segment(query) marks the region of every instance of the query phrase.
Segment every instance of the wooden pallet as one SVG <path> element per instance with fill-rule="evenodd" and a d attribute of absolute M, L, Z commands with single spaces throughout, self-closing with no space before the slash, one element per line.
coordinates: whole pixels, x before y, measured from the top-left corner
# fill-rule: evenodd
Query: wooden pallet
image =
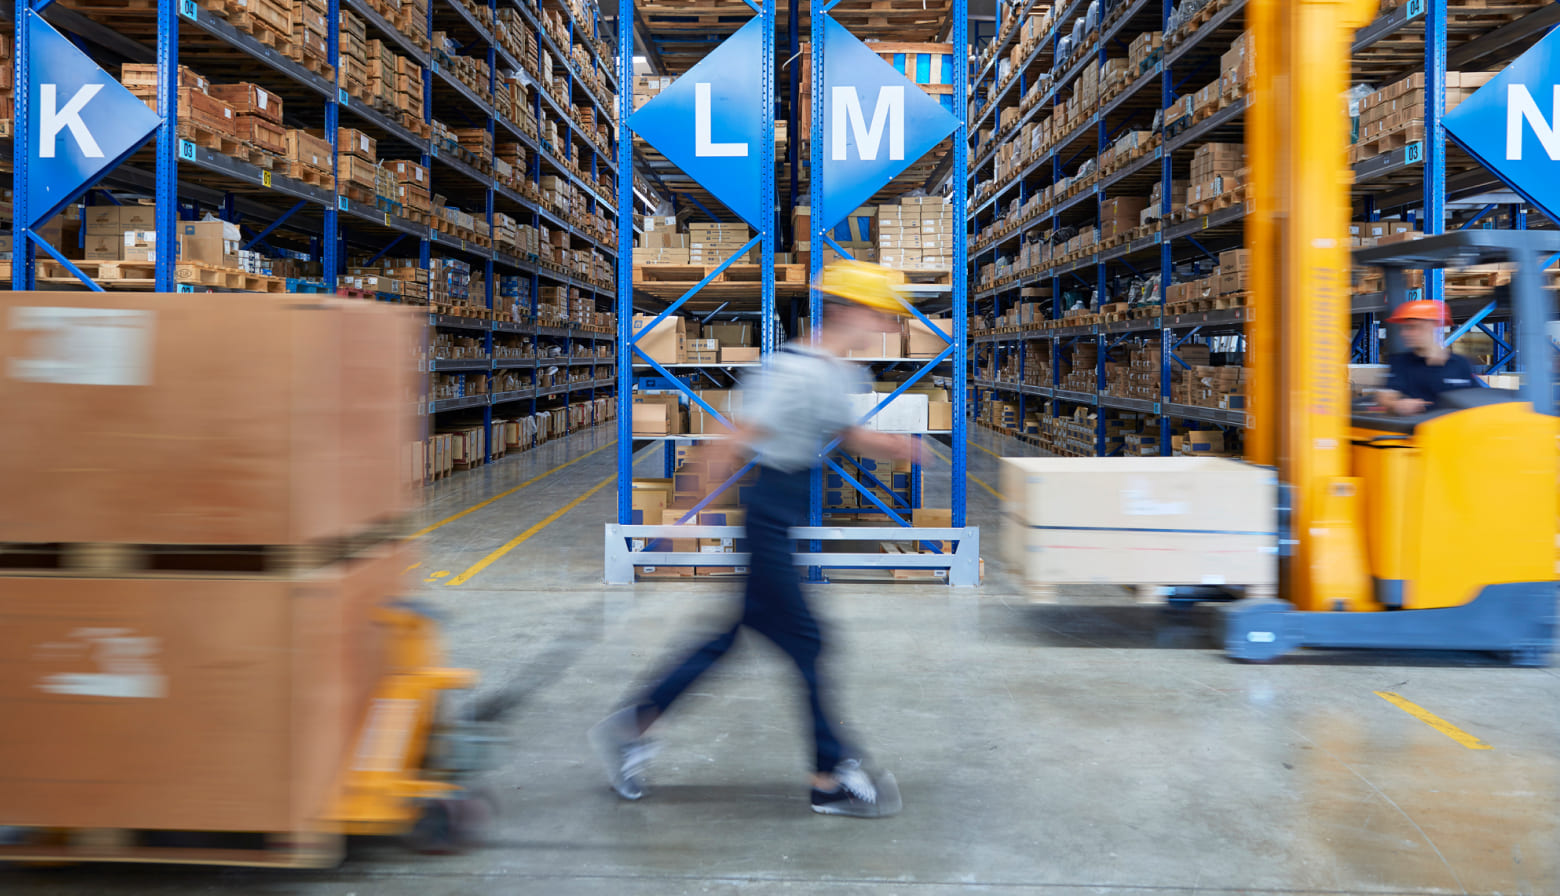
<path fill-rule="evenodd" d="M 1403 148 L 1415 142 L 1421 142 L 1425 139 L 1423 121 L 1417 121 L 1406 126 L 1358 141 L 1351 150 L 1351 154 L 1357 154 L 1359 160 L 1370 158 Z"/>
<path fill-rule="evenodd" d="M 352 536 L 294 545 L 157 545 L 122 543 L 0 543 L 0 575 L 110 576 L 120 578 L 173 578 L 219 574 L 265 577 L 288 577 L 359 555 L 381 544 L 404 537 L 412 528 L 404 520 L 373 526 Z"/>
<path fill-rule="evenodd" d="M 327 868 L 338 864 L 344 852 L 344 839 L 340 834 L 315 831 L 255 832 L 174 831 L 121 828 L 70 829 L 21 827 L 9 829 L 16 841 L 0 847 L 0 861 L 14 862 L 59 863 L 97 862 L 186 864 L 224 866 L 292 868 Z"/>
<path fill-rule="evenodd" d="M 287 291 L 285 278 L 254 274 L 239 270 L 192 262 L 180 262 L 175 269 L 175 279 L 178 283 L 239 291 L 275 294 L 281 294 Z"/>
<path fill-rule="evenodd" d="M 198 125 L 186 119 L 177 123 L 177 137 L 188 140 L 200 148 L 207 149 L 268 171 L 274 168 L 276 157 L 248 142 L 239 139 L 231 134 L 224 133 Z"/>
<path fill-rule="evenodd" d="M 286 160 L 286 176 L 301 183 L 316 186 L 326 190 L 334 189 L 335 177 L 330 171 L 313 167 L 294 160 Z"/>

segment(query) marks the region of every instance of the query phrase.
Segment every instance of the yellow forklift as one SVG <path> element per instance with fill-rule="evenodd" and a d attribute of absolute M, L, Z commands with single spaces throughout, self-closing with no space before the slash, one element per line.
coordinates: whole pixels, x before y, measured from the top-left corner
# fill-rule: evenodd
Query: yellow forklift
<path fill-rule="evenodd" d="M 1349 244 L 1348 118 L 1343 113 L 1351 38 L 1378 10 L 1377 0 L 1252 0 L 1247 11 L 1255 45 L 1256 81 L 1246 119 L 1254 206 L 1246 228 L 1252 256 L 1252 310 L 1247 328 L 1248 400 L 1247 461 L 1276 468 L 1289 498 L 1280 600 L 1249 600 L 1227 605 L 1225 637 L 1227 655 L 1243 661 L 1270 661 L 1301 647 L 1492 651 L 1519 665 L 1546 665 L 1556 636 L 1556 418 L 1546 324 L 1553 316 L 1541 283 L 1543 261 L 1560 250 L 1560 232 L 1464 231 L 1353 253 Z M 1527 376 L 1520 391 L 1476 389 L 1446 393 L 1426 414 L 1410 418 L 1355 414 L 1350 396 L 1348 347 L 1352 264 L 1383 267 L 1390 307 L 1404 301 L 1404 269 L 1459 267 L 1493 262 L 1514 263 L 1511 299 Z"/>

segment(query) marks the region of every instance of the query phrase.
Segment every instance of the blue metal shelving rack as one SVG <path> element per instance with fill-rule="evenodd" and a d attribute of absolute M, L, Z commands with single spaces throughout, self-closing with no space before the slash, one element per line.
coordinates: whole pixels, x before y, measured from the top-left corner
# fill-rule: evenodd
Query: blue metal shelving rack
<path fill-rule="evenodd" d="M 1019 286 L 1049 283 L 1055 318 L 1061 316 L 1063 284 L 1077 283 L 1104 296 L 1113 277 L 1141 275 L 1134 262 L 1157 261 L 1161 317 L 1150 319 L 1013 334 L 982 334 L 974 341 L 997 361 L 1030 343 L 1048 341 L 1054 378 L 1048 386 L 1001 382 L 975 374 L 977 388 L 1017 394 L 1021 417 L 1030 397 L 1073 404 L 1234 427 L 1244 424 L 1244 412 L 1179 406 L 1169 402 L 1177 349 L 1191 339 L 1220 338 L 1235 345 L 1247 312 L 1240 308 L 1183 314 L 1163 313 L 1164 297 L 1176 265 L 1197 258 L 1214 260 L 1202 237 L 1210 231 L 1228 241 L 1237 234 L 1245 212 L 1240 207 L 1218 211 L 1204 219 L 1163 225 L 1150 237 L 1100 251 L 1083 260 L 1045 267 L 1009 285 L 978 291 L 973 298 L 997 316 L 1012 305 Z M 1492 59 L 1510 58 L 1525 40 L 1560 22 L 1560 3 L 1533 3 L 1527 14 L 1482 36 L 1459 31 L 1459 44 L 1449 42 L 1447 0 L 1407 0 L 1358 32 L 1354 45 L 1357 60 L 1368 59 L 1382 46 L 1399 58 L 1418 53 L 1425 77 L 1424 139 L 1354 165 L 1362 217 L 1372 221 L 1391 211 L 1420 222 L 1426 234 L 1443 231 L 1450 185 L 1467 194 L 1495 180 L 1483 171 L 1461 172 L 1453 185 L 1448 183 L 1444 88 L 1449 59 L 1489 69 Z M 1015 191 L 1021 203 L 1031 198 L 1026 180 L 1038 170 L 1049 170 L 1052 183 L 1077 156 L 1063 157 L 1095 128 L 1095 152 L 1108 146 L 1107 118 L 1143 92 L 1158 87 L 1157 103 L 1139 104 L 1145 117 L 1168 109 L 1184 89 L 1206 79 L 1206 65 L 1177 65 L 1189 58 L 1207 57 L 1209 36 L 1237 33 L 1245 0 L 1224 0 L 1198 29 L 1137 75 L 1125 93 L 1106 102 L 1099 113 L 1022 171 L 1016 182 L 998 185 L 995 195 L 977 200 L 968 220 L 977 234 Z M 1062 38 L 1089 6 L 1087 0 L 1072 0 L 1010 79 L 997 83 L 997 72 L 1035 0 L 1013 0 L 1019 12 L 995 37 L 995 53 L 972 75 L 971 132 L 998 123 L 996 111 L 1015 90 L 1020 97 L 1032 87 L 1027 71 L 1038 62 L 1054 61 Z M 1107 46 L 1122 46 L 1132 37 L 1123 27 L 1157 11 L 1152 28 L 1169 33 L 1173 0 L 1122 0 L 1109 5 L 1086 53 L 1049 84 L 1042 99 L 985 150 L 966 176 L 971 184 L 986 177 L 998 144 L 1067 90 L 1090 57 L 1104 61 Z M 1173 137 L 1165 137 L 1150 155 L 1106 176 L 1092 189 L 1059 202 L 1017 231 L 1020 237 L 1123 184 L 1136 184 L 1147 170 L 1164 184 L 1173 180 L 1175 153 L 1237 124 L 1246 103 L 1242 99 Z M 1160 397 L 1154 401 L 1111 396 L 1103 387 L 1107 352 L 1127 338 L 1151 338 L 1158 334 L 1161 348 Z M 1059 388 L 1059 359 L 1068 346 L 1089 340 L 1098 348 L 1098 392 L 1074 393 Z M 1380 320 L 1385 301 L 1379 296 L 1356 296 L 1355 361 L 1372 364 L 1381 358 Z M 1478 327 L 1493 339 L 1498 351 L 1492 372 L 1505 369 L 1511 358 L 1503 323 L 1484 324 L 1488 309 L 1468 309 L 1475 316 L 1466 327 Z M 993 260 L 1009 236 L 975 249 L 971 269 Z M 1426 296 L 1444 298 L 1442 271 L 1426 274 Z M 1518 204 L 1507 215 L 1515 227 L 1526 227 L 1526 216 Z M 1168 189 L 1161 199 L 1162 220 L 1168 223 L 1173 206 Z M 1096 436 L 1096 454 L 1106 452 L 1103 415 Z M 1161 452 L 1168 452 L 1170 427 L 1161 425 Z M 1488 206 L 1460 226 L 1473 226 L 1494 207 Z"/>
<path fill-rule="evenodd" d="M 830 559 L 825 568 L 950 568 L 949 584 L 974 585 L 978 578 L 978 530 L 966 526 L 967 272 L 955 263 L 951 288 L 952 338 L 948 349 L 935 359 L 909 362 L 917 367 L 910 380 L 881 403 L 881 407 L 944 364 L 951 364 L 953 414 L 951 481 L 952 529 L 915 529 L 906 508 L 888 506 L 842 466 L 830 461 L 833 471 L 856 487 L 894 526 L 848 530 L 855 540 L 958 541 L 952 556 L 841 555 Z M 683 565 L 675 553 L 625 549 L 625 542 L 672 537 L 724 537 L 735 533 L 717 527 L 682 527 L 632 526 L 632 490 L 620 486 L 633 478 L 634 445 L 628 399 L 634 387 L 633 363 L 650 366 L 658 378 L 657 385 L 673 387 L 703 407 L 690 385 L 636 350 L 632 322 L 634 297 L 631 273 L 620 266 L 618 293 L 619 394 L 626 398 L 618 424 L 618 523 L 608 525 L 606 536 L 608 582 L 632 582 L 634 566 Z M 779 210 L 775 204 L 774 118 L 766 115 L 761 140 L 764 156 L 761 165 L 768 224 L 749 245 L 762 247 L 764 277 L 759 312 L 762 322 L 761 351 L 765 359 L 777 346 L 773 262 L 779 236 Z M 788 149 L 790 205 L 798 203 L 804 173 L 797 147 L 799 43 L 800 1 L 790 0 L 787 36 L 791 139 Z M 766 21 L 762 62 L 766 108 L 775 109 L 776 0 L 744 0 Z M 811 51 L 806 59 L 814 86 L 823 84 L 824 20 L 842 0 L 827 0 L 811 7 Z M 821 471 L 814 477 L 809 526 L 796 534 L 810 540 L 809 553 L 820 553 L 823 541 L 843 539 L 843 532 L 825 528 Z M 816 281 L 824 245 L 848 255 L 830 240 L 818 210 L 822 207 L 819 178 L 809 178 L 812 231 L 811 276 Z M 621 121 L 631 112 L 628 85 L 632 78 L 633 36 L 629 28 L 618 29 L 619 79 L 626 85 L 618 107 Z M 949 5 L 950 38 L 956 60 L 965 54 L 968 43 L 968 0 L 952 0 Z M 809 171 L 822 169 L 822 89 L 813 89 Z M 961 115 L 952 150 L 954 170 L 964 169 L 968 137 L 965 116 Z M 955 179 L 951 196 L 956 222 L 964 219 L 968 192 L 962 179 Z M 723 266 L 641 328 L 646 333 L 717 275 Z M 634 160 L 631 134 L 623 133 L 617 154 L 622 171 L 630 170 Z M 807 309 L 812 333 L 819 329 L 821 304 L 815 290 Z M 954 64 L 955 97 L 966 93 L 968 74 L 962 65 Z M 624 226 L 619 233 L 620 257 L 632 256 L 632 231 Z M 630 208 L 633 196 L 627 177 L 619 179 L 619 207 Z M 619 23 L 635 21 L 634 0 L 619 0 Z M 962 228 L 954 228 L 954 256 L 964 257 L 967 238 Z M 707 498 L 681 515 L 686 524 L 712 500 Z M 666 439 L 666 475 L 671 475 L 673 437 Z M 717 489 L 731 487 L 740 471 Z M 820 578 L 822 566 L 813 566 L 812 578 Z"/>
<path fill-rule="evenodd" d="M 190 1 L 157 4 L 154 26 L 123 34 L 51 0 L 15 0 L 15 115 L 13 188 L 17 220 L 25 220 L 29 161 L 28 105 L 31 94 L 27 16 L 42 15 L 83 47 L 95 43 L 125 58 L 156 62 L 159 79 L 157 111 L 163 120 L 154 137 L 155 153 L 150 169 L 123 164 L 106 173 L 102 183 L 155 196 L 157 244 L 174 246 L 177 224 L 207 211 L 248 227 L 245 248 L 261 247 L 296 215 L 299 231 L 314 232 L 312 255 L 322 263 L 325 291 L 333 291 L 344 269 L 349 235 L 359 235 L 359 244 L 379 247 L 376 262 L 410 239 L 424 270 L 435 254 L 474 261 L 485 276 L 487 308 L 494 308 L 497 273 L 527 277 L 530 314 L 535 319 L 540 285 L 545 282 L 606 299 L 613 293 L 585 280 L 544 267 L 536 260 L 478 246 L 431 228 L 349 200 L 337 185 L 325 190 L 201 148 L 178 136 L 177 98 L 181 35 L 194 36 L 255 60 L 254 80 L 318 102 L 324 134 L 331 146 L 333 170 L 339 170 L 339 125 L 369 130 L 452 183 L 478 196 L 473 211 L 485 217 L 490 233 L 500 200 L 525 224 L 550 227 L 610 255 L 616 247 L 572 226 L 567 220 L 452 157 L 338 85 Z M 424 87 L 422 119 L 431 123 L 435 94 L 458 95 L 462 108 L 449 110 L 489 133 L 524 145 L 532 158 L 527 177 L 535 184 L 548 172 L 571 182 L 587 196 L 587 212 L 616 215 L 618 208 L 597 185 L 602 172 L 617 175 L 612 150 L 576 128 L 570 111 L 534 82 L 530 115 L 539 120 L 544 106 L 566 136 L 558 148 L 534 138 L 464 86 L 364 0 L 328 0 L 327 61 L 341 72 L 340 10 L 349 10 L 420 68 Z M 590 399 L 617 388 L 605 375 L 615 361 L 596 358 L 595 345 L 612 337 L 574 329 L 428 315 L 430 328 L 481 333 L 489 355 L 487 362 L 431 362 L 430 370 L 538 369 L 539 362 L 522 364 L 491 359 L 495 333 L 529 337 L 538 350 L 544 339 L 561 341 L 570 349 L 558 360 L 564 367 L 589 366 L 593 375 L 585 382 L 513 392 L 429 403 L 428 414 L 479 410 L 491 444 L 492 409 L 525 403 L 534 414 L 540 401 L 554 397 Z M 601 24 L 594 3 L 587 3 L 587 21 L 577 19 L 568 8 L 568 51 L 541 25 L 540 9 L 530 0 L 486 0 L 490 17 L 513 7 L 565 70 L 570 101 L 581 93 L 604 114 L 609 106 L 582 80 L 577 93 L 574 47 L 585 46 L 591 65 L 615 91 L 617 79 L 592 42 Z M 426 24 L 431 35 L 437 20 L 475 34 L 489 68 L 489 90 L 496 86 L 500 64 L 535 79 L 459 0 L 429 0 Z M 11 280 L 15 290 L 36 287 L 36 253 L 26 227 L 17 227 Z M 156 290 L 191 289 L 176 282 L 174 254 L 164 251 L 156 259 Z M 578 178 L 567 166 L 579 150 L 588 153 L 590 179 Z M 60 254 L 54 258 L 92 290 L 103 288 Z M 93 191 L 83 201 L 116 200 L 104 191 Z M 590 346 L 587 353 L 575 356 L 577 346 Z"/>

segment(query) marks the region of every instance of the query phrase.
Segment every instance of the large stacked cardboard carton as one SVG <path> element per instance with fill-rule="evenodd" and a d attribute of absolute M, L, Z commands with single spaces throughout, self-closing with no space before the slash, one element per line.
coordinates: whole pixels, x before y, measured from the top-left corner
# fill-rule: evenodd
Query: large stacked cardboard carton
<path fill-rule="evenodd" d="M 95 293 L 0 293 L 0 395 L 10 422 L 0 449 L 0 541 L 34 544 L 36 558 L 8 565 L 0 589 L 0 714 L 0 812 L 11 824 L 67 828 L 119 828 L 297 833 L 320 830 L 355 732 L 390 661 L 375 609 L 392 596 L 409 558 L 391 535 L 414 501 L 401 449 L 414 435 L 416 321 L 392 306 L 309 297 L 121 294 L 110 303 Z"/>

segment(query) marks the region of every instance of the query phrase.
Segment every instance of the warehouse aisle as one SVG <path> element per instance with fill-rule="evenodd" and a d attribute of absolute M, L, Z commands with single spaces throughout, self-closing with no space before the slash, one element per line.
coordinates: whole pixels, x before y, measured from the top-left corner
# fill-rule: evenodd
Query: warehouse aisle
<path fill-rule="evenodd" d="M 413 856 L 388 843 L 361 844 L 339 870 L 295 874 L 139 867 L 0 872 L 0 892 L 20 894 L 240 893 L 273 896 L 454 896 L 458 894 L 1028 894 L 1244 894 L 1559 893 L 1560 677 L 1555 670 L 1513 670 L 1473 657 L 1302 658 L 1274 666 L 1236 666 L 1210 647 L 1215 611 L 1138 606 L 1113 591 L 1073 595 L 1060 606 L 1033 606 L 1014 591 L 996 555 L 997 459 L 1009 440 L 980 429 L 970 437 L 970 519 L 985 528 L 988 581 L 979 591 L 872 583 L 818 587 L 817 605 L 837 640 L 833 660 L 846 724 L 900 778 L 907 810 L 881 823 L 825 818 L 808 812 L 801 705 L 779 653 L 748 641 L 669 718 L 650 796 L 635 804 L 615 799 L 586 747 L 585 729 L 692 636 L 716 626 L 727 607 L 725 584 L 677 582 L 611 589 L 600 584 L 601 526 L 612 510 L 612 431 L 581 433 L 433 488 L 424 543 L 417 590 L 445 611 L 452 661 L 481 671 L 483 698 L 502 697 L 512 744 L 487 782 L 504 810 L 486 847 L 458 857 Z M 641 470 L 651 476 L 659 459 L 645 454 Z"/>

